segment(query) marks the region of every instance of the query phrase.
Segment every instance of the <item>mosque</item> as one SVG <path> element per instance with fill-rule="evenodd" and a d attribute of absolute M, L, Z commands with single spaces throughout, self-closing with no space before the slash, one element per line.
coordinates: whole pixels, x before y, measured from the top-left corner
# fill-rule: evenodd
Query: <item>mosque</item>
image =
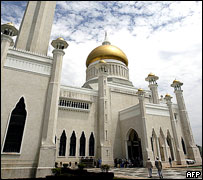
<path fill-rule="evenodd" d="M 55 11 L 56 1 L 29 1 L 19 30 L 11 23 L 1 25 L 1 108 L 1 178 L 17 178 L 44 177 L 50 173 L 56 162 L 78 162 L 82 157 L 102 160 L 102 164 L 108 164 L 113 166 L 115 158 L 123 158 L 140 161 L 144 167 L 148 157 L 154 162 L 157 155 L 165 165 L 170 156 L 175 164 L 185 164 L 187 159 L 192 159 L 199 163 L 203 163 L 200 154 L 193 137 L 187 111 L 185 106 L 182 87 L 183 83 L 177 80 L 171 81 L 171 86 L 174 90 L 177 104 L 171 103 L 172 96 L 168 94 L 159 99 L 157 81 L 159 77 L 152 73 L 146 75 L 145 81 L 149 83 L 149 89 L 144 90 L 133 86 L 129 78 L 128 59 L 123 51 L 109 42 L 106 35 L 104 42 L 89 53 L 86 60 L 86 81 L 82 87 L 74 87 L 60 84 L 64 49 L 68 48 L 68 43 L 60 37 L 50 43 L 54 47 L 53 56 L 47 56 L 52 25 Z M 16 42 L 11 38 L 17 35 Z"/>

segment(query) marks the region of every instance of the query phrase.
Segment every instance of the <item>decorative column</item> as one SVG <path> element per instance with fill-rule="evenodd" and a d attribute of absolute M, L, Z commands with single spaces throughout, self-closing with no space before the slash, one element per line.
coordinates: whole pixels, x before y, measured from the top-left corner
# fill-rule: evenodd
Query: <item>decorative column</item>
<path fill-rule="evenodd" d="M 2 78 L 3 67 L 5 63 L 9 47 L 14 45 L 14 43 L 12 37 L 17 35 L 18 34 L 18 30 L 16 29 L 12 23 L 9 23 L 1 25 L 1 33 L 2 31 L 1 40 L 1 76 Z"/>
<path fill-rule="evenodd" d="M 40 148 L 38 166 L 36 176 L 37 177 L 43 177 L 49 174 L 51 174 L 51 168 L 53 168 L 55 164 L 56 147 L 55 142 L 56 127 L 57 123 L 58 111 L 58 107 L 60 88 L 60 80 L 61 78 L 62 62 L 65 52 L 62 50 L 68 47 L 68 43 L 62 38 L 56 38 L 58 39 L 52 41 L 52 45 L 55 49 L 52 51 L 53 55 L 53 62 L 51 75 L 48 87 L 46 103 L 45 108 L 44 120 L 43 124 L 42 135 L 41 147 Z"/>
<path fill-rule="evenodd" d="M 158 155 L 159 159 L 161 159 L 160 147 L 159 138 L 160 137 L 156 137 L 156 142 Z M 156 160 L 156 159 L 155 158 L 155 160 Z"/>
<path fill-rule="evenodd" d="M 145 98 L 145 93 L 143 89 L 138 89 L 137 93 L 135 94 L 138 94 L 139 103 L 140 107 L 141 120 L 142 124 L 142 132 L 141 130 L 143 139 L 142 143 L 143 141 L 142 148 L 143 146 L 142 150 L 144 151 L 142 151 L 143 155 L 143 163 L 145 167 L 146 163 L 146 162 L 148 158 L 153 159 L 153 154 L 152 150 L 149 150 L 147 130 L 146 129 L 146 114 L 144 98 Z"/>
<path fill-rule="evenodd" d="M 150 89 L 152 93 L 152 99 L 154 104 L 159 104 L 159 99 L 157 87 L 158 87 L 156 80 L 160 79 L 158 78 L 160 77 L 153 75 L 155 74 L 150 73 L 147 78 L 144 79 L 149 82 L 149 86 L 148 86 Z"/>
<path fill-rule="evenodd" d="M 200 155 L 199 151 L 194 141 L 194 140 L 190 124 L 188 115 L 185 104 L 182 92 L 184 91 L 180 89 L 182 88 L 180 87 L 184 84 L 183 83 L 177 80 L 174 80 L 172 84 L 171 83 L 171 87 L 174 87 L 174 93 L 176 94 L 176 98 L 179 111 L 180 121 L 182 126 L 182 130 L 186 145 L 187 151 L 187 157 L 196 161 L 196 163 L 202 163 L 202 159 Z"/>
<path fill-rule="evenodd" d="M 169 109 L 169 111 L 171 123 L 172 130 L 174 139 L 175 145 L 176 156 L 177 164 L 186 164 L 185 157 L 183 152 L 181 148 L 180 149 L 181 141 L 180 143 L 181 138 L 179 137 L 178 137 L 177 133 L 176 122 L 174 116 L 173 108 L 172 107 L 172 103 L 171 101 L 172 97 L 168 94 L 166 94 L 164 99 L 166 100 L 167 105 Z"/>
<path fill-rule="evenodd" d="M 108 113 L 109 101 L 108 95 L 109 91 L 107 84 L 107 79 L 109 66 L 107 65 L 106 61 L 102 60 L 100 60 L 96 67 L 98 71 L 98 118 L 98 143 L 98 155 L 100 159 L 101 157 L 102 163 L 103 164 L 108 164 L 112 166 L 113 166 L 114 163 L 113 158 L 113 151 L 111 137 L 111 132 L 110 127 L 111 129 L 109 118 L 110 120 L 110 114 Z"/>
<path fill-rule="evenodd" d="M 163 138 L 164 143 L 164 147 L 165 155 L 165 161 L 169 160 L 166 158 L 169 157 L 168 153 L 169 155 L 167 142 L 165 137 L 163 137 L 164 139 Z"/>

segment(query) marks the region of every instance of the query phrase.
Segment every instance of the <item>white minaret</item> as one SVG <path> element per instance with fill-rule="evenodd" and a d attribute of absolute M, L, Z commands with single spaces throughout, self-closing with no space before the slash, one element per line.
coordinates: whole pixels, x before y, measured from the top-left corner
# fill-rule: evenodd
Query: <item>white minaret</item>
<path fill-rule="evenodd" d="M 183 151 L 181 147 L 181 139 L 179 136 L 178 138 L 176 123 L 174 116 L 174 114 L 172 106 L 172 100 L 171 102 L 172 97 L 168 94 L 166 94 L 164 99 L 166 100 L 167 105 L 169 109 L 169 111 L 171 123 L 172 130 L 175 144 L 176 156 L 177 164 L 182 164 L 182 165 L 186 164 L 185 156 L 184 155 Z"/>
<path fill-rule="evenodd" d="M 55 164 L 56 151 L 55 138 L 57 121 L 58 113 L 58 106 L 60 89 L 60 85 L 62 66 L 62 62 L 65 52 L 62 50 L 68 47 L 68 43 L 62 38 L 56 38 L 58 39 L 52 41 L 52 45 L 55 49 L 52 51 L 53 55 L 53 63 L 52 68 L 51 75 L 48 87 L 45 109 L 44 119 L 42 131 L 42 137 L 40 151 L 38 165 L 36 176 L 37 177 L 43 177 L 48 174 L 51 174 L 51 168 L 53 168 Z"/>
<path fill-rule="evenodd" d="M 38 53 L 39 54 L 47 55 L 52 25 L 53 23 L 54 13 L 55 11 L 56 1 L 29 1 L 25 12 L 23 18 L 19 31 L 19 34 L 16 40 L 15 46 L 16 48 Z"/>
<path fill-rule="evenodd" d="M 147 78 L 144 79 L 149 82 L 149 86 L 148 86 L 150 89 L 152 93 L 152 99 L 154 104 L 159 104 L 159 100 L 157 87 L 158 87 L 156 80 L 160 79 L 158 78 L 160 77 L 153 75 L 155 74 L 150 73 Z"/>
<path fill-rule="evenodd" d="M 98 71 L 98 112 L 99 110 L 98 117 L 98 143 L 98 158 L 101 158 L 102 162 L 102 164 L 108 164 L 112 166 L 113 166 L 114 162 L 113 161 L 113 150 L 111 141 L 110 136 L 111 133 L 110 128 L 111 128 L 110 115 L 108 111 L 109 109 L 109 100 L 108 95 L 109 97 L 109 91 L 107 83 L 108 70 L 108 66 L 105 60 L 100 60 L 96 67 Z"/>
<path fill-rule="evenodd" d="M 176 94 L 176 98 L 179 111 L 179 113 L 182 129 L 183 134 L 186 145 L 187 153 L 187 158 L 192 159 L 196 161 L 196 163 L 202 163 L 202 159 L 201 158 L 200 153 L 194 141 L 194 140 L 190 124 L 188 115 L 185 104 L 183 96 L 183 90 L 181 90 L 181 85 L 182 87 L 183 83 L 177 80 L 174 80 L 171 86 L 174 87 L 174 93 Z"/>
<path fill-rule="evenodd" d="M 12 37 L 17 35 L 18 33 L 18 31 L 12 23 L 9 23 L 1 25 L 1 33 L 2 31 L 1 40 L 1 76 L 2 78 L 3 67 L 5 63 L 9 47 L 12 46 L 13 46 L 14 43 Z"/>

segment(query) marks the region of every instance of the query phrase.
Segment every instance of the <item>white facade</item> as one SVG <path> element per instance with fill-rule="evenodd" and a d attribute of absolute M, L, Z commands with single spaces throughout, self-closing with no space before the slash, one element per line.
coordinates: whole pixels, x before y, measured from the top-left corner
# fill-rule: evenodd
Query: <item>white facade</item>
<path fill-rule="evenodd" d="M 113 165 L 115 158 L 139 159 L 143 166 L 149 156 L 153 162 L 157 156 L 161 158 L 163 164 L 167 164 L 169 155 L 176 164 L 185 164 L 185 159 L 188 158 L 194 159 L 198 165 L 202 161 L 198 150 L 194 142 L 192 132 L 187 130 L 190 126 L 181 90 L 177 92 L 178 104 L 170 104 L 170 100 L 163 101 L 156 99 L 158 96 L 157 86 L 153 86 L 150 90 L 140 90 L 133 86 L 129 79 L 128 67 L 121 61 L 114 59 L 105 59 L 106 63 L 100 63 L 100 61 L 96 61 L 88 66 L 86 72 L 86 80 L 82 88 L 60 85 L 60 78 L 63 54 L 63 49 L 57 49 L 58 45 L 53 52 L 53 57 L 39 54 L 37 50 L 33 52 L 22 49 L 17 49 L 11 45 L 9 48 L 10 36 L 3 33 L 1 47 L 5 46 L 2 57 L 7 57 L 2 60 L 3 64 L 1 69 L 2 73 L 1 112 L 1 174 L 2 178 L 13 178 L 44 177 L 49 174 L 54 166 L 54 162 L 73 163 L 78 162 L 83 157 L 92 157 L 95 159 L 101 158 L 103 163 Z M 9 136 L 9 127 L 16 127 L 12 122 L 19 123 L 11 118 L 16 117 L 15 113 L 21 113 L 21 111 L 25 112 L 25 121 L 23 125 L 22 138 L 15 140 L 20 142 L 20 151 L 12 150 L 12 132 Z M 60 147 L 60 142 L 63 132 L 65 132 L 66 140 L 65 148 Z M 80 146 L 81 142 L 85 143 L 84 149 Z M 14 113 L 17 105 L 20 110 Z M 83 142 L 79 139 L 83 133 Z M 180 115 L 180 108 L 185 112 Z M 89 140 L 93 134 L 94 141 Z M 39 15 L 34 18 L 41 18 Z M 183 125 L 187 121 L 187 126 Z M 74 133 L 76 138 L 72 138 Z"/>

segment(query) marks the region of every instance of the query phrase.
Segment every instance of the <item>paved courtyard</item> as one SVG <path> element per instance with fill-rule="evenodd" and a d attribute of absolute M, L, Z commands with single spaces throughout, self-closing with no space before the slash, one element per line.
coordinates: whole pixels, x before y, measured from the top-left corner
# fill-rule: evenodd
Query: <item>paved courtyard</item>
<path fill-rule="evenodd" d="M 114 176 L 116 177 L 130 179 L 159 179 L 158 175 L 157 174 L 157 169 L 153 168 L 152 174 L 152 178 L 148 178 L 148 172 L 147 168 L 112 168 L 111 167 L 110 172 L 114 172 Z M 163 169 L 163 175 L 164 179 L 186 179 L 186 171 L 200 171 L 201 173 L 201 174 L 198 178 L 198 179 L 202 179 L 202 169 L 198 168 L 199 169 L 189 168 L 167 168 Z M 102 171 L 98 168 L 89 168 L 88 171 L 100 172 Z"/>

